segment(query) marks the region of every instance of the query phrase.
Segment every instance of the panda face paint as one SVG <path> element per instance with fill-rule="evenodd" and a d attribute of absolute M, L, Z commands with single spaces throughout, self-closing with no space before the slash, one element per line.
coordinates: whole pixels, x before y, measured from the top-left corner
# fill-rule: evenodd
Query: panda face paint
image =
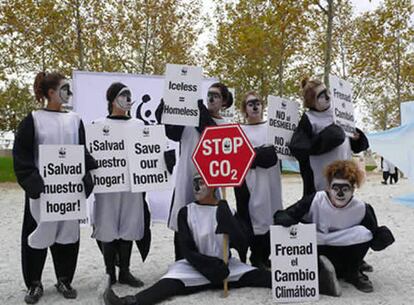
<path fill-rule="evenodd" d="M 133 104 L 132 99 L 132 95 L 130 90 L 128 87 L 124 87 L 118 94 L 115 99 L 115 102 L 117 106 L 121 109 L 126 112 L 130 110 Z"/>
<path fill-rule="evenodd" d="M 256 97 L 252 95 L 253 96 L 248 96 L 246 102 L 246 110 L 245 108 L 246 116 L 247 118 L 252 119 L 260 120 L 262 116 L 263 106 L 261 101 Z"/>
<path fill-rule="evenodd" d="M 70 82 L 66 80 L 62 80 L 60 85 L 57 90 L 57 91 L 59 95 L 59 100 L 61 104 L 68 104 L 70 101 L 73 94 L 70 87 Z"/>
<path fill-rule="evenodd" d="M 207 107 L 208 109 L 211 114 L 218 114 L 221 109 L 223 106 L 223 98 L 222 96 L 219 88 L 211 87 L 210 89 L 209 87 L 207 98 L 208 96 Z"/>
<path fill-rule="evenodd" d="M 338 208 L 342 208 L 346 206 L 351 200 L 353 196 L 354 192 L 354 188 L 347 179 L 338 179 L 334 178 L 331 183 L 329 187 L 329 195 L 331 201 L 334 206 Z"/>
<path fill-rule="evenodd" d="M 323 85 L 321 85 L 316 88 L 316 94 L 315 109 L 320 112 L 322 112 L 328 109 L 331 105 L 330 97 L 328 92 L 325 86 Z"/>
<path fill-rule="evenodd" d="M 199 201 L 205 198 L 210 195 L 210 190 L 203 180 L 200 176 L 196 176 L 193 180 L 193 189 L 194 195 L 196 200 Z"/>

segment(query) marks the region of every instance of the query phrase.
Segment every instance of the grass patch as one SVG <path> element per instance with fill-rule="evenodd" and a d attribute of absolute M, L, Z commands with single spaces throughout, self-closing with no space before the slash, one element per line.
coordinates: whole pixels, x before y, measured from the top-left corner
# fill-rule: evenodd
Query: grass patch
<path fill-rule="evenodd" d="M 13 165 L 13 161 L 12 157 L 0 157 L 0 182 L 16 182 L 16 178 L 14 172 Z"/>
<path fill-rule="evenodd" d="M 378 167 L 375 165 L 366 165 L 365 169 L 366 169 L 367 172 L 370 172 L 376 169 Z"/>

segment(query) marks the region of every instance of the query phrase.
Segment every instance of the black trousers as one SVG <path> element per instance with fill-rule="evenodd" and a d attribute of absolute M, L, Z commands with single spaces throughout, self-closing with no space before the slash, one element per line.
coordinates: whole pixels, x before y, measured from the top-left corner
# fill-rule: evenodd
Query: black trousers
<path fill-rule="evenodd" d="M 357 272 L 369 248 L 369 242 L 346 246 L 334 246 L 318 245 L 318 255 L 324 255 L 331 261 L 335 268 L 336 274 L 337 272 L 337 277 L 341 278 L 345 277 L 349 274 Z"/>
<path fill-rule="evenodd" d="M 390 176 L 390 175 L 389 171 L 383 171 L 383 179 L 386 183 L 387 181 Z"/>
<path fill-rule="evenodd" d="M 270 248 L 270 231 L 268 231 L 268 232 L 262 235 L 254 235 L 251 240 L 250 248 L 251 252 L 250 259 L 251 263 L 254 265 L 267 262 L 269 258 L 271 249 Z"/>
<path fill-rule="evenodd" d="M 23 275 L 25 283 L 28 289 L 34 282 L 41 282 L 42 274 L 47 254 L 47 248 L 43 249 L 37 249 L 31 248 L 28 244 L 28 236 L 36 229 L 37 224 L 31 214 L 29 199 L 26 197 L 22 231 L 21 244 L 21 258 Z M 79 248 L 79 241 L 71 244 L 61 244 L 55 243 L 50 248 L 52 255 L 55 272 L 57 279 L 63 279 L 66 283 L 71 283 L 73 279 L 77 263 Z"/>
<path fill-rule="evenodd" d="M 135 295 L 138 305 L 149 305 L 158 303 L 173 296 L 194 294 L 201 291 L 213 289 L 223 289 L 223 285 L 214 285 L 210 284 L 198 286 L 185 287 L 184 283 L 177 279 L 169 279 L 165 278 L 160 280 L 152 286 L 142 291 Z M 229 288 L 256 287 L 271 288 L 271 273 L 270 271 L 255 269 L 245 274 L 236 282 L 229 282 Z"/>

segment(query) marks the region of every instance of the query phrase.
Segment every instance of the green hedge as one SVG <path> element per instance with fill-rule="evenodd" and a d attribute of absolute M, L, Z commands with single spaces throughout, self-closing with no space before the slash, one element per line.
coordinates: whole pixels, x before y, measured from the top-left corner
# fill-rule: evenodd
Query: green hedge
<path fill-rule="evenodd" d="M 14 174 L 13 165 L 13 161 L 12 157 L 0 157 L 0 182 L 15 182 L 16 180 L 16 178 Z"/>

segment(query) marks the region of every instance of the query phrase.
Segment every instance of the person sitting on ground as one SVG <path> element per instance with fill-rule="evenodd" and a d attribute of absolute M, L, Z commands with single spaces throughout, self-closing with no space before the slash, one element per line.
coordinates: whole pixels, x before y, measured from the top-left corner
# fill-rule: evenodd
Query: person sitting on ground
<path fill-rule="evenodd" d="M 284 210 L 275 212 L 274 223 L 278 225 L 289 226 L 302 222 L 316 224 L 319 261 L 320 293 L 335 296 L 341 296 L 341 288 L 337 278 L 342 278 L 353 285 L 359 290 L 365 292 L 373 292 L 373 286 L 368 277 L 361 271 L 360 266 L 369 248 L 375 251 L 383 250 L 394 242 L 394 238 L 391 232 L 387 227 L 378 225 L 374 210 L 371 205 L 365 203 L 360 199 L 354 196 L 355 188 L 362 186 L 363 174 L 356 163 L 350 160 L 339 160 L 329 164 L 325 171 L 328 187 L 326 191 L 320 191 L 304 197 L 295 204 Z"/>
<path fill-rule="evenodd" d="M 186 295 L 210 289 L 218 289 L 223 288 L 223 281 L 228 278 L 229 288 L 250 287 L 258 287 L 271 288 L 271 275 L 270 271 L 259 269 L 243 263 L 235 257 L 231 257 L 227 248 L 230 258 L 227 265 L 223 260 L 224 234 L 228 234 L 230 247 L 234 248 L 239 252 L 239 256 L 245 254 L 248 246 L 248 231 L 238 217 L 230 209 L 226 201 L 217 199 L 215 189 L 207 186 L 198 173 L 193 177 L 193 190 L 196 200 L 181 208 L 178 214 L 178 239 L 184 258 L 173 263 L 166 274 L 155 284 L 133 296 L 119 297 L 115 294 L 108 283 L 107 287 L 103 295 L 104 301 L 106 305 L 154 304 L 176 295 Z"/>

